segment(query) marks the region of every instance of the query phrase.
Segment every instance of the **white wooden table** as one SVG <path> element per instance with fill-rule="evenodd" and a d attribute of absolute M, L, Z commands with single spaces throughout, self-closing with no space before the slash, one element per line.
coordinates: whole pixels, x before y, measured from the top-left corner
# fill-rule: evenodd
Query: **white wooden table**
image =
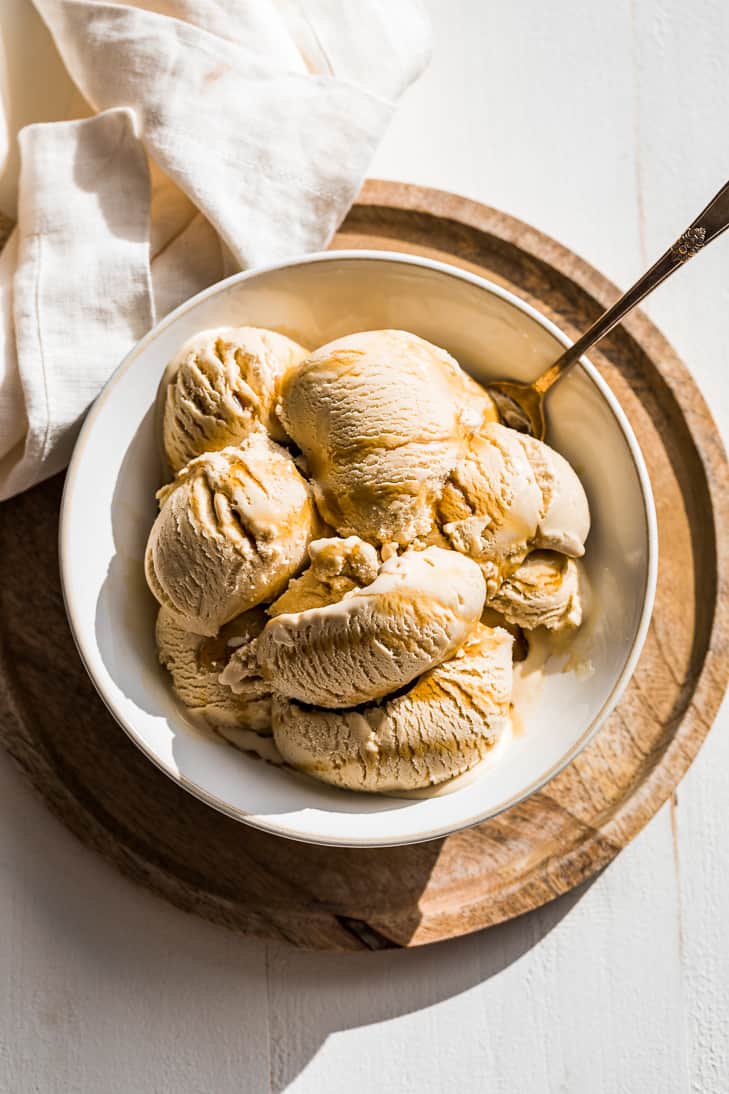
<path fill-rule="evenodd" d="M 723 1094 L 729 1089 L 729 839 L 729 709 L 725 709 L 676 798 L 592 885 L 516 922 L 458 941 L 416 951 L 342 957 L 305 954 L 242 940 L 183 915 L 128 883 L 73 839 L 38 802 L 2 754 L 0 764 L 0 1090 L 20 1094 L 168 1094 L 291 1091 L 297 1094 L 472 1092 Z M 478 0 L 429 0 L 437 45 L 430 70 L 410 92 L 373 165 L 372 173 L 457 190 L 524 218 L 568 245 L 622 286 L 629 283 L 729 176 L 729 7 L 724 0 L 557 0 L 496 4 Z M 729 237 L 663 288 L 647 309 L 686 359 L 727 437 L 729 425 Z M 10 68 L 28 78 L 14 122 L 63 115 L 69 98 L 44 31 L 25 0 L 3 0 L 0 13 Z M 0 208 L 13 211 L 12 157 L 0 184 Z"/>

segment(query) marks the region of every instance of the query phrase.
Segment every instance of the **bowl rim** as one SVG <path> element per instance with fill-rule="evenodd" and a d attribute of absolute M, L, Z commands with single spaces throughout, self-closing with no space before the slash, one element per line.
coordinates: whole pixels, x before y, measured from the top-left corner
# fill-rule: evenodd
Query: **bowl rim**
<path fill-rule="evenodd" d="M 228 290 L 231 286 L 280 270 L 332 261 L 381 261 L 424 268 L 461 280 L 504 300 L 539 324 L 563 346 L 569 346 L 572 340 L 551 320 L 511 290 L 470 271 L 445 262 L 403 252 L 374 249 L 338 249 L 292 257 L 236 273 L 212 285 L 182 302 L 149 330 L 119 362 L 89 410 L 77 437 L 64 481 L 59 518 L 59 565 L 64 606 L 71 633 L 85 670 L 109 712 L 143 754 L 179 786 L 232 819 L 277 836 L 315 845 L 369 848 L 403 846 L 449 836 L 484 822 L 525 801 L 558 775 L 582 752 L 616 707 L 634 671 L 647 635 L 654 604 L 658 567 L 658 539 L 656 511 L 650 479 L 640 447 L 626 415 L 613 392 L 586 355 L 581 357 L 577 365 L 590 380 L 611 412 L 627 444 L 638 480 L 646 524 L 646 576 L 641 614 L 635 636 L 620 673 L 600 709 L 570 749 L 554 765 L 527 786 L 500 803 L 470 816 L 417 833 L 387 839 L 304 833 L 265 815 L 243 812 L 175 770 L 141 740 L 132 722 L 118 709 L 91 668 L 82 626 L 76 616 L 72 590 L 70 553 L 67 549 L 75 484 L 87 440 L 98 416 L 113 394 L 117 382 L 139 356 L 169 325 L 207 298 Z"/>

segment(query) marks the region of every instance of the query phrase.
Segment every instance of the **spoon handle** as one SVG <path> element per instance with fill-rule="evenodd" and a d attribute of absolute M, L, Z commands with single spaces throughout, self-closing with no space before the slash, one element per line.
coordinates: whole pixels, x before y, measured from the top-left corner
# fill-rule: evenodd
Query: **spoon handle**
<path fill-rule="evenodd" d="M 535 381 L 533 387 L 543 395 L 559 379 L 596 343 L 606 335 L 639 303 L 678 268 L 729 227 L 729 181 L 722 188 L 675 242 L 637 282 L 606 311 L 595 322 L 572 346 L 568 347 L 552 366 Z"/>

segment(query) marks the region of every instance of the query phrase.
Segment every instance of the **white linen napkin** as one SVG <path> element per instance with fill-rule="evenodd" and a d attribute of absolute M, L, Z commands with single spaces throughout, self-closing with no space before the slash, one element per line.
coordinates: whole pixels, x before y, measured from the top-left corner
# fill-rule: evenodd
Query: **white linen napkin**
<path fill-rule="evenodd" d="M 122 357 L 152 324 L 182 300 L 231 272 L 326 246 L 353 201 L 397 99 L 428 61 L 429 31 L 416 0 L 141 0 L 135 5 L 95 0 L 34 0 L 72 77 L 93 112 L 85 119 L 27 126 L 20 134 L 21 167 L 17 226 L 0 259 L 0 499 L 11 496 L 66 466 L 82 416 Z"/>

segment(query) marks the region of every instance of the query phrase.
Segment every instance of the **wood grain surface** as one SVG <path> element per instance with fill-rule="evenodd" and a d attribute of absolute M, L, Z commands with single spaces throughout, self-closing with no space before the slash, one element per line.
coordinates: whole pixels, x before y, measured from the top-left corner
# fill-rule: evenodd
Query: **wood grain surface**
<path fill-rule="evenodd" d="M 354 851 L 300 845 L 245 828 L 187 795 L 144 759 L 108 714 L 80 664 L 65 620 L 58 574 L 56 528 L 62 483 L 59 476 L 0 508 L 0 552 L 4 576 L 0 589 L 0 734 L 7 749 L 67 826 L 129 876 L 182 908 L 238 931 L 314 949 L 355 950 L 417 945 L 467 933 L 526 912 L 581 883 L 610 861 L 673 792 L 711 726 L 729 675 L 726 584 L 729 519 L 729 472 L 719 437 L 702 398 L 676 354 L 644 316 L 635 314 L 591 355 L 627 413 L 646 457 L 657 502 L 660 558 L 656 608 L 640 664 L 618 709 L 584 752 L 541 792 L 489 823 L 445 839 L 408 848 Z M 438 257 L 486 275 L 520 294 L 570 333 L 578 334 L 618 293 L 606 280 L 567 250 L 526 225 L 475 202 L 420 187 L 370 181 L 340 231 L 334 246 L 398 249 Z M 35 577 L 30 592 L 26 576 L 30 566 Z"/>

